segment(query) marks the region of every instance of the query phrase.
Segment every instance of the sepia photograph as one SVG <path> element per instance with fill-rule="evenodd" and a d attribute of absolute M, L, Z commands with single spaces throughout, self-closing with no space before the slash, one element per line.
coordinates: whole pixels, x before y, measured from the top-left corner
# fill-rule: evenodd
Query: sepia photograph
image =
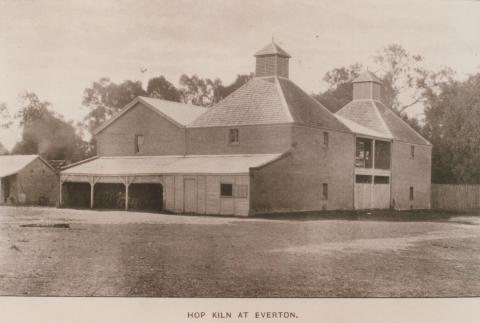
<path fill-rule="evenodd" d="M 135 298 L 156 301 L 179 299 L 247 300 L 252 304 L 262 299 L 299 301 L 317 299 L 432 299 L 480 297 L 480 1 L 280 1 L 153 1 L 110 0 L 106 1 L 0 0 L 0 300 L 57 300 L 80 297 L 87 301 L 115 297 L 120 302 Z M 187 321 L 229 320 L 286 321 L 305 318 L 307 314 L 282 306 L 264 307 L 248 314 L 219 309 L 215 312 L 177 305 L 179 316 Z"/>

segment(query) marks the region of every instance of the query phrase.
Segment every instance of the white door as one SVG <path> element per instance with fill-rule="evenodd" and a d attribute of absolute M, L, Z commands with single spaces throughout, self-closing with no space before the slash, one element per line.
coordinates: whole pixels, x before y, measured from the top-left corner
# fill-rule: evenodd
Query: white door
<path fill-rule="evenodd" d="M 373 195 L 373 208 L 378 209 L 388 209 L 390 206 L 390 184 L 380 184 L 376 183 L 374 184 Z"/>
<path fill-rule="evenodd" d="M 194 179 L 185 179 L 184 182 L 184 209 L 185 213 L 196 213 L 197 211 L 197 207 L 196 184 L 196 180 Z"/>
<path fill-rule="evenodd" d="M 355 209 L 371 209 L 372 207 L 372 184 L 370 183 L 355 183 Z"/>

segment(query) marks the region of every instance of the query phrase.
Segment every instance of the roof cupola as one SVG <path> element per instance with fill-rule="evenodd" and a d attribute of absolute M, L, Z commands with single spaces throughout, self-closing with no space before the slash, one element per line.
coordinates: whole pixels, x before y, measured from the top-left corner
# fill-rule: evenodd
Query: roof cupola
<path fill-rule="evenodd" d="M 256 60 L 256 66 L 255 75 L 256 77 L 277 76 L 288 78 L 289 76 L 289 63 L 288 61 L 291 56 L 284 50 L 278 46 L 272 38 L 272 42 L 262 49 L 255 54 Z"/>
<path fill-rule="evenodd" d="M 353 100 L 376 100 L 381 101 L 381 93 L 382 81 L 370 71 L 366 71 L 354 80 L 353 81 Z"/>

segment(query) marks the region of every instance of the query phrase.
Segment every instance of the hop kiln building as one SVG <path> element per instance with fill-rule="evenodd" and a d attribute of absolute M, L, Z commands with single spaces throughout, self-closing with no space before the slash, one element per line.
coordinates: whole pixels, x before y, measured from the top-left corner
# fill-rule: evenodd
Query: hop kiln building
<path fill-rule="evenodd" d="M 289 54 L 273 42 L 255 54 L 256 66 L 255 77 L 215 106 L 207 108 L 142 97 L 137 98 L 99 128 L 96 133 L 97 157 L 79 163 L 61 172 L 60 202 L 66 206 L 149 208 L 184 213 L 240 215 L 295 211 L 386 208 L 408 209 L 430 207 L 430 183 L 431 145 L 381 102 L 381 81 L 369 72 L 361 75 L 353 84 L 353 100 L 334 115 L 289 79 Z"/>

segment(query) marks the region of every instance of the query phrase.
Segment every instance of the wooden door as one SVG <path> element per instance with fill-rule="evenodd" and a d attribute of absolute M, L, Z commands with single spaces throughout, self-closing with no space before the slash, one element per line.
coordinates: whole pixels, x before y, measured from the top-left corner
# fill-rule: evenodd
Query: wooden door
<path fill-rule="evenodd" d="M 194 179 L 185 179 L 184 182 L 184 209 L 185 213 L 196 213 L 197 211 L 197 205 L 196 184 L 196 180 Z"/>
<path fill-rule="evenodd" d="M 374 185 L 373 192 L 373 208 L 378 209 L 388 209 L 390 206 L 390 184 L 379 184 L 375 183 Z"/>
<path fill-rule="evenodd" d="M 371 209 L 372 207 L 372 184 L 370 183 L 355 183 L 355 209 Z"/>

